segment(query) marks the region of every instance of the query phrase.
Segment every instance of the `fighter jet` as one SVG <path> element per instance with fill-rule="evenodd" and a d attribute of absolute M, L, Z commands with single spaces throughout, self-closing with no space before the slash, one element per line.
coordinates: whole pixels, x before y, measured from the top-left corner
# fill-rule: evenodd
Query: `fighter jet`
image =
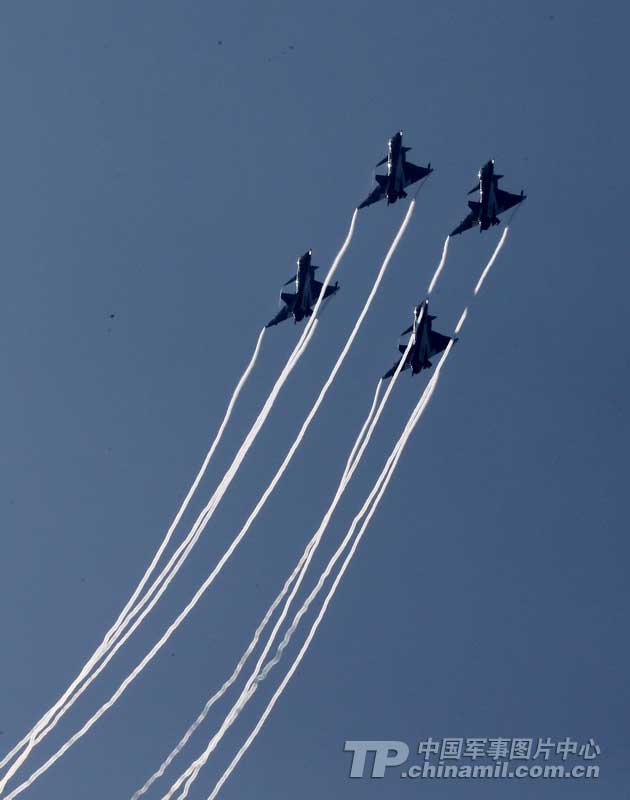
<path fill-rule="evenodd" d="M 467 217 L 452 231 L 451 236 L 459 234 L 477 224 L 480 232 L 500 223 L 498 215 L 522 202 L 526 198 L 522 190 L 520 194 L 514 194 L 498 189 L 498 182 L 503 176 L 494 174 L 494 161 L 490 160 L 478 171 L 479 182 L 468 194 L 480 191 L 480 201 L 469 201 L 468 205 L 471 210 Z"/>
<path fill-rule="evenodd" d="M 432 364 L 429 358 L 445 350 L 452 338 L 432 330 L 432 322 L 436 317 L 428 313 L 428 298 L 414 308 L 412 325 L 400 334 L 403 336 L 413 331 L 414 339 L 402 368 L 404 370 L 411 368 L 413 375 L 418 373 L 425 368 L 430 368 Z M 402 358 L 400 358 L 388 372 L 383 375 L 384 380 L 393 376 Z M 398 350 L 404 355 L 406 346 L 401 344 Z"/>
<path fill-rule="evenodd" d="M 387 175 L 375 175 L 378 185 L 364 201 L 359 205 L 359 209 L 366 207 L 386 197 L 388 205 L 394 203 L 399 199 L 407 196 L 405 188 L 427 176 L 433 171 L 429 163 L 427 167 L 416 166 L 406 160 L 406 154 L 411 148 L 402 146 L 402 131 L 398 131 L 388 142 L 388 155 L 378 163 L 377 167 L 387 163 Z"/>
<path fill-rule="evenodd" d="M 295 294 L 283 291 L 280 296 L 284 306 L 281 310 L 265 327 L 271 327 L 293 316 L 295 324 L 312 314 L 313 306 L 320 296 L 323 284 L 314 279 L 314 271 L 319 268 L 311 263 L 312 250 L 309 250 L 297 260 L 297 273 L 288 280 L 284 285 L 285 286 L 295 281 Z M 336 284 L 327 287 L 324 296 L 324 300 L 338 291 L 340 285 Z"/>

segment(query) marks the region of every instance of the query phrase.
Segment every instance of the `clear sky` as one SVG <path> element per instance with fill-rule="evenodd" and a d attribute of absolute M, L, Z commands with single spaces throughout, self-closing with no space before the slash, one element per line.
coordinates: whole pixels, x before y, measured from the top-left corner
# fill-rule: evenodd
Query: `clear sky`
<path fill-rule="evenodd" d="M 0 95 L 2 102 L 0 373 L 2 380 L 0 745 L 4 753 L 60 694 L 111 625 L 152 555 L 197 469 L 261 327 L 277 310 L 278 287 L 294 272 L 295 258 L 312 246 L 315 263 L 328 267 L 344 237 L 353 209 L 367 194 L 388 137 L 402 127 L 412 160 L 435 167 L 355 346 L 294 462 L 237 554 L 170 643 L 110 713 L 29 791 L 34 800 L 127 798 L 145 780 L 232 668 L 326 508 L 379 376 L 390 366 L 414 305 L 423 295 L 447 234 L 461 219 L 480 164 L 493 157 L 506 189 L 529 194 L 423 418 L 303 664 L 222 796 L 231 798 L 583 798 L 618 799 L 629 781 L 628 525 L 628 194 L 627 7 L 619 2 L 327 2 L 38 2 L 4 3 L 0 10 Z M 220 509 L 171 589 L 138 633 L 29 762 L 33 766 L 65 740 L 114 689 L 180 609 L 238 530 L 290 444 L 361 308 L 406 206 L 378 204 L 360 213 L 355 238 L 337 275 L 341 287 Z M 593 737 L 603 749 L 598 782 L 460 781 L 349 780 L 345 739 L 423 740 L 429 737 Z M 287 322 L 267 333 L 262 354 L 188 521 L 208 498 L 302 330 Z M 404 374 L 316 562 L 329 555 L 374 479 L 427 379 Z M 457 236 L 432 304 L 438 331 L 451 332 L 501 231 Z M 279 669 L 221 745 L 190 796 L 205 798 L 284 673 Z M 178 763 L 183 769 L 221 720 L 228 704 L 218 707 Z"/>

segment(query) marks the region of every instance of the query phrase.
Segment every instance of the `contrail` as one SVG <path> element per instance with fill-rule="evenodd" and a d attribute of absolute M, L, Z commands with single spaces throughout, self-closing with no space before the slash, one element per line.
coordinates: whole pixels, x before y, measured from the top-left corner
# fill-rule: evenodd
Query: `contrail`
<path fill-rule="evenodd" d="M 147 781 L 144 785 L 133 794 L 131 800 L 136 800 L 148 791 L 155 781 L 162 777 L 172 762 L 185 746 L 198 727 L 202 724 L 214 703 L 221 698 L 237 679 L 245 664 L 258 643 L 259 639 L 274 613 L 300 571 L 308 553 L 308 548 L 285 583 L 281 591 L 267 611 L 255 632 L 254 636 L 236 666 L 231 676 L 207 702 L 202 711 L 158 769 Z M 368 425 L 374 413 L 383 382 L 379 379 L 370 410 L 355 442 L 344 471 L 344 475 L 346 474 L 358 447 L 362 440 Z"/>
<path fill-rule="evenodd" d="M 173 555 L 152 586 L 138 604 L 117 627 L 114 635 L 119 635 L 122 629 L 156 590 L 160 583 L 164 581 L 147 608 L 99 668 L 69 702 L 64 705 L 54 721 L 50 724 L 37 737 L 32 737 L 27 748 L 7 772 L 0 782 L 0 795 L 4 789 L 6 783 L 28 756 L 33 747 L 53 728 L 65 712 L 99 673 L 149 612 L 163 593 L 198 539 L 217 505 L 225 492 L 268 415 L 280 390 L 307 346 L 316 327 L 318 311 L 324 298 L 326 288 L 329 284 L 342 258 L 349 246 L 353 236 L 358 210 L 354 210 L 347 236 L 324 280 L 320 294 L 305 328 L 295 348 L 251 429 L 228 470 L 207 506 L 201 513 L 191 531 Z M 86 730 L 92 725 L 109 706 L 106 702 L 91 719 Z M 65 744 L 46 764 L 52 765 L 64 751 Z M 171 569 L 183 551 L 184 554 L 174 569 Z M 171 625 L 166 635 L 166 639 L 174 629 Z M 118 691 L 123 690 L 127 685 L 124 681 Z M 37 777 L 44 771 L 41 767 L 37 772 Z M 31 778 L 21 786 L 30 785 Z M 150 651 L 150 656 L 160 648 Z M 73 738 L 68 742 L 73 743 Z"/>
<path fill-rule="evenodd" d="M 409 222 L 416 203 L 412 201 L 398 232 L 384 260 L 368 298 L 350 335 L 314 406 L 309 413 L 295 442 L 273 480 L 249 518 L 246 524 L 210 575 L 186 607 L 169 627 L 164 635 L 119 687 L 112 697 L 41 767 L 26 781 L 6 797 L 10 800 L 26 788 L 61 757 L 116 701 L 163 645 L 193 607 L 230 556 L 244 535 L 285 469 L 325 396 L 353 342 L 375 296 L 388 265 Z M 108 658 L 112 656 L 148 612 L 171 580 L 176 570 L 173 570 L 166 578 L 163 585 L 149 606 L 110 654 Z M 314 318 L 325 291 L 325 287 L 332 276 L 332 267 L 324 285 L 310 321 L 315 324 Z M 84 686 L 81 691 L 97 676 L 98 670 Z M 217 489 L 216 494 L 223 488 L 224 480 Z M 240 450 L 245 451 L 247 439 Z M 104 661 L 99 669 L 103 668 L 108 661 Z M 355 211 L 352 224 L 357 216 Z"/>
<path fill-rule="evenodd" d="M 232 554 L 249 528 L 257 514 L 286 468 L 332 383 L 359 330 L 379 287 L 385 272 L 410 220 L 415 204 L 413 200 L 396 236 L 385 257 L 371 291 L 355 325 L 336 363 L 284 461 L 244 526 L 214 569 L 186 607 L 169 627 L 162 637 L 124 681 L 112 696 L 90 719 L 80 730 L 76 733 L 41 767 L 25 782 L 18 787 L 7 799 L 14 797 L 26 788 L 67 751 L 72 744 L 84 735 L 92 726 L 116 701 L 168 639 L 198 601 Z M 178 569 L 179 564 L 166 578 L 163 585 L 149 605 L 127 633 L 109 655 L 108 659 L 112 657 L 116 651 L 151 609 Z M 107 658 L 71 701 L 72 703 L 107 663 Z M 309 323 L 314 320 L 318 308 L 317 303 Z M 223 489 L 223 481 L 216 490 L 215 495 Z M 247 439 L 241 448 L 244 454 L 247 443 Z M 319 304 L 325 292 L 325 288 L 320 293 Z M 193 539 L 188 547 L 191 549 L 197 539 Z M 329 271 L 324 287 L 332 276 Z M 180 552 L 186 545 L 185 541 L 180 547 Z M 200 526 L 197 538 L 204 528 Z M 353 217 L 353 224 L 356 217 L 356 211 Z M 181 565 L 186 554 L 180 560 Z"/>
<path fill-rule="evenodd" d="M 48 710 L 31 730 L 0 762 L 0 769 L 4 767 L 23 746 L 31 747 L 36 737 L 55 712 L 66 700 L 104 652 L 119 626 L 133 606 L 167 547 L 175 530 L 187 508 L 204 475 L 232 414 L 234 407 L 243 387 L 256 363 L 266 330 L 264 327 L 260 333 L 251 359 L 236 386 L 229 402 L 221 424 L 198 472 L 191 486 L 152 560 L 133 593 L 114 624 L 106 634 L 102 642 L 58 701 Z M 0 783 L 0 792 L 5 784 Z"/>
<path fill-rule="evenodd" d="M 84 683 L 68 701 L 58 702 L 40 729 L 37 735 L 30 738 L 28 746 L 7 771 L 0 782 L 0 795 L 8 781 L 26 759 L 32 750 L 55 726 L 60 719 L 103 670 L 118 650 L 133 633 L 157 602 L 179 569 L 203 530 L 198 528 L 199 516 L 193 529 L 179 546 L 150 588 L 142 599 L 119 623 L 107 646 L 102 649 L 101 656 L 107 654 L 97 669 L 88 675 Z M 298 344 L 289 360 L 295 365 L 306 348 L 315 329 L 317 323 L 313 320 L 311 328 L 304 342 Z M 149 605 L 119 642 L 115 642 L 129 622 L 142 609 L 163 579 L 166 579 Z M 270 396 L 270 399 L 279 386 L 282 374 Z M 197 534 L 191 542 L 191 536 Z M 257 422 L 261 420 L 262 411 Z M 175 569 L 171 569 L 176 561 Z"/>
<path fill-rule="evenodd" d="M 296 614 L 293 621 L 278 647 L 275 656 L 247 684 L 239 700 L 224 722 L 223 726 L 203 754 L 196 760 L 163 800 L 168 800 L 185 775 L 189 776 L 183 792 L 178 796 L 178 800 L 184 800 L 192 783 L 207 760 L 210 753 L 223 733 L 235 719 L 239 711 L 249 700 L 256 690 L 258 684 L 264 680 L 272 669 L 280 660 L 302 618 L 321 589 L 328 576 L 350 541 L 361 518 L 368 512 L 362 526 L 329 592 L 301 650 L 256 726 L 216 785 L 208 800 L 214 799 L 262 727 L 267 717 L 295 671 L 307 649 L 346 569 L 379 503 L 396 468 L 399 459 L 414 428 L 428 404 L 435 390 L 441 370 L 454 343 L 451 339 L 430 380 L 395 447 L 364 505 L 355 518 L 346 536 L 319 579 L 315 587 Z M 485 278 L 505 240 L 505 234 L 481 276 Z M 455 329 L 455 335 L 459 335 L 468 314 L 467 306 L 462 313 Z M 373 506 L 368 510 L 369 504 L 373 501 Z M 439 265 L 436 274 L 442 269 Z"/>
<path fill-rule="evenodd" d="M 347 482 L 351 477 L 356 465 L 352 466 L 357 452 L 361 448 L 357 461 L 360 460 L 381 414 L 388 397 L 401 370 L 413 340 L 410 338 L 407 346 L 375 418 L 372 419 L 382 383 L 382 379 L 378 382 L 371 408 L 349 456 L 341 481 L 342 493 Z M 319 530 L 307 545 L 304 553 L 284 587 L 263 619 L 254 639 L 246 651 L 231 679 L 224 685 L 225 689 L 232 685 L 258 641 L 271 616 L 295 579 L 297 573 L 301 573 L 300 582 L 305 572 L 303 565 L 305 561 L 310 562 L 310 554 L 317 545 Z M 215 694 L 210 700 L 191 728 L 154 775 L 131 799 L 134 800 L 147 790 L 157 778 L 162 776 L 169 765 L 187 742 L 194 731 L 205 718 L 211 706 L 218 698 Z M 433 289 L 445 264 L 448 247 L 448 236 L 440 260 L 430 283 L 430 291 Z M 181 781 L 171 789 L 168 798 L 181 785 Z M 333 511 L 339 498 L 336 494 L 332 505 Z M 367 440 L 363 441 L 368 426 L 370 425 Z M 424 307 L 422 307 L 419 320 L 424 312 Z M 271 643 L 276 635 L 272 634 Z M 223 688 L 219 696 L 224 694 Z M 187 771 L 184 776 L 191 773 Z"/>
<path fill-rule="evenodd" d="M 417 422 L 427 406 L 435 390 L 441 369 L 452 347 L 451 341 L 442 356 L 434 374 L 423 393 L 419 402 L 410 419 L 412 424 L 407 424 L 394 451 L 394 456 L 387 470 L 383 472 L 377 481 L 375 495 L 370 496 L 375 500 L 365 520 L 350 554 L 344 563 L 343 572 L 353 553 L 363 532 L 366 528 L 395 469 L 401 454 Z M 329 562 L 314 588 L 296 614 L 293 621 L 277 649 L 276 655 L 265 666 L 256 678 L 257 684 L 265 680 L 271 670 L 279 661 L 283 652 L 289 643 L 302 618 L 321 589 L 325 581 L 350 541 L 356 527 L 353 520 L 353 525 L 338 549 Z M 356 519 L 357 524 L 365 513 L 368 505 L 364 504 Z M 337 585 L 342 576 L 338 575 Z"/>
<path fill-rule="evenodd" d="M 480 290 L 483 283 L 487 275 L 494 263 L 506 240 L 509 230 L 509 226 L 506 225 L 502 235 L 491 257 L 481 275 L 474 290 L 474 295 L 476 296 Z"/>
<path fill-rule="evenodd" d="M 251 696 L 249 689 L 252 681 L 257 674 L 271 646 L 306 573 L 311 559 L 329 523 L 331 517 L 353 473 L 361 459 L 404 363 L 413 342 L 413 335 L 409 341 L 383 399 L 375 416 L 371 418 L 381 382 L 379 381 L 372 408 L 354 445 L 337 491 L 320 527 L 311 540 L 298 566 L 302 565 L 299 578 L 268 641 L 264 651 L 244 690 L 205 752 L 188 769 L 173 786 L 165 798 L 170 798 L 185 779 L 192 774 L 180 798 L 186 797 L 190 786 L 212 751 L 225 732 L 233 723 L 240 712 Z M 429 286 L 434 287 L 445 263 L 448 243 L 448 238 L 444 246 L 441 259 Z M 369 430 L 364 440 L 364 433 L 369 424 Z M 424 312 L 423 306 L 418 321 L 420 321 Z M 356 450 L 360 451 L 355 461 Z"/>
<path fill-rule="evenodd" d="M 304 421 L 300 430 L 285 458 L 241 530 L 217 565 L 209 578 L 204 583 L 188 608 L 192 608 L 202 594 L 227 561 L 249 529 L 285 471 L 308 429 L 345 359 L 354 341 L 367 314 L 393 255 L 410 221 L 416 202 L 412 201 L 396 236 L 385 257 L 366 302 L 339 356 L 317 398 L 311 410 Z M 371 415 L 381 386 L 379 381 L 370 413 L 359 435 L 356 445 L 358 445 Z"/>
<path fill-rule="evenodd" d="M 357 451 L 362 442 L 369 424 L 373 417 L 383 383 L 383 379 L 379 379 L 377 383 L 372 403 L 370 409 L 361 429 L 356 439 L 346 463 L 343 474 L 342 479 L 347 475 L 355 457 Z"/>
<path fill-rule="evenodd" d="M 188 605 L 170 626 L 162 637 L 124 681 L 106 703 L 102 705 L 81 729 L 77 732 L 43 765 L 24 782 L 5 797 L 9 800 L 27 788 L 52 765 L 80 738 L 89 730 L 92 726 L 119 698 L 128 686 L 149 662 L 183 620 L 201 596 L 209 581 L 207 580 Z M 65 712 L 101 672 L 115 654 L 149 613 L 174 576 L 187 553 L 178 562 L 176 569 L 166 576 L 164 583 L 152 600 L 128 630 L 112 647 L 106 657 L 75 694 L 60 710 L 58 717 L 41 732 L 40 738 L 35 741 L 36 745 L 51 730 Z M 306 339 L 297 354 L 296 361 L 307 346 L 316 329 L 318 320 L 314 320 Z M 4 785 L 23 760 L 24 755 L 14 763 L 12 769 L 3 778 Z M 216 567 L 212 577 L 217 573 Z"/>
<path fill-rule="evenodd" d="M 162 637 L 124 681 L 112 696 L 90 719 L 80 730 L 76 733 L 38 770 L 25 782 L 18 787 L 7 799 L 14 797 L 53 764 L 69 747 L 89 730 L 92 726 L 117 700 L 130 684 L 144 668 L 177 628 L 192 609 L 223 567 L 242 539 L 279 480 L 300 443 L 343 362 L 360 328 L 379 287 L 386 270 L 411 218 L 415 205 L 413 200 L 401 225 L 385 257 L 371 291 L 352 331 L 314 405 L 304 422 L 300 431 L 283 462 L 243 527 L 214 569 L 198 590 L 186 607 L 169 627 Z M 152 602 L 130 630 L 117 646 L 121 646 L 130 634 L 150 609 L 172 578 L 176 570 L 173 570 Z M 97 670 L 80 691 L 97 675 Z M 321 290 L 319 304 L 325 292 L 325 288 Z M 112 658 L 116 648 L 107 657 Z M 315 317 L 316 306 L 311 321 Z M 99 669 L 106 665 L 106 660 Z M 221 489 L 220 485 L 215 494 Z M 241 449 L 245 448 L 245 442 Z"/>
<path fill-rule="evenodd" d="M 241 391 L 256 363 L 266 329 L 264 327 L 260 333 L 252 356 L 236 387 L 230 400 L 223 419 L 213 442 L 204 460 L 200 469 L 168 531 L 164 540 L 160 546 L 148 568 L 127 604 L 121 613 L 117 621 L 105 637 L 105 641 L 109 642 L 121 620 L 125 618 L 129 610 L 134 604 L 161 556 L 182 516 L 189 504 L 204 475 L 210 461 L 221 439 Z"/>
<path fill-rule="evenodd" d="M 295 620 L 278 649 L 278 653 L 267 666 L 271 668 L 281 656 L 281 649 L 299 621 L 300 612 L 305 613 L 306 609 L 316 594 L 350 540 L 361 518 L 366 514 L 364 522 L 329 591 L 302 647 L 281 683 L 268 704 L 255 727 L 215 786 L 208 800 L 214 799 L 262 728 L 266 720 L 306 653 L 333 596 L 379 503 L 396 468 L 399 459 L 414 428 L 432 396 L 442 367 L 453 345 L 452 340 L 445 350 L 431 380 L 427 386 L 378 479 L 362 508 L 355 518 L 344 540 L 327 566 L 317 585 L 296 615 Z M 260 675 L 260 681 L 266 677 L 268 670 Z M 179 800 L 185 795 L 180 795 Z M 371 508 L 368 507 L 374 501 Z"/>
<path fill-rule="evenodd" d="M 412 432 L 434 393 L 441 370 L 455 341 L 451 340 L 444 352 L 431 379 L 422 395 L 392 453 L 363 506 L 355 518 L 346 536 L 319 579 L 317 584 L 296 614 L 292 623 L 279 646 L 275 655 L 256 677 L 256 681 L 250 690 L 250 696 L 254 693 L 258 684 L 267 677 L 268 673 L 279 661 L 301 619 L 320 590 L 334 565 L 351 539 L 355 529 L 361 518 L 366 514 L 363 524 L 330 589 L 301 649 L 253 730 L 215 786 L 208 800 L 214 800 L 225 782 L 230 776 L 240 760 L 258 734 L 281 694 L 295 672 L 308 648 L 333 596 L 380 501 L 395 470 L 400 457 Z M 474 293 L 476 295 L 502 247 L 507 235 L 507 226 L 490 260 L 483 271 Z M 468 311 L 468 306 L 463 310 L 455 330 L 455 335 L 459 334 L 465 322 Z M 184 793 L 177 800 L 182 800 Z"/>
<path fill-rule="evenodd" d="M 466 307 L 462 313 L 456 327 L 454 332 L 455 336 L 457 336 L 461 330 L 461 328 L 462 328 L 468 313 L 468 307 Z"/>
<path fill-rule="evenodd" d="M 430 283 L 427 294 L 430 295 L 432 292 L 443 268 L 446 261 L 450 236 L 447 236 L 444 243 L 441 259 Z"/>
<path fill-rule="evenodd" d="M 374 400 L 371 408 L 348 458 L 340 483 L 331 503 L 318 528 L 308 544 L 298 565 L 299 575 L 259 659 L 236 703 L 232 707 L 218 731 L 212 738 L 201 756 L 195 760 L 171 787 L 162 800 L 169 800 L 185 780 L 186 782 L 184 789 L 177 799 L 181 800 L 188 796 L 189 789 L 217 745 L 234 722 L 257 688 L 254 683 L 268 654 L 306 574 L 312 558 L 327 528 L 331 518 L 348 484 L 362 457 L 403 366 L 414 339 L 413 333 L 375 414 L 374 407 L 382 381 L 378 382 Z"/>
<path fill-rule="evenodd" d="M 231 676 L 224 682 L 220 688 L 207 702 L 202 711 L 158 769 L 147 781 L 143 786 L 134 793 L 131 800 L 135 800 L 146 793 L 157 779 L 161 778 L 172 762 L 185 746 L 190 738 L 205 719 L 211 708 L 225 693 L 233 684 L 238 677 L 249 657 L 255 648 L 265 628 L 300 570 L 295 569 L 285 583 L 281 592 L 275 599 L 256 630 L 254 636 L 236 666 Z"/>

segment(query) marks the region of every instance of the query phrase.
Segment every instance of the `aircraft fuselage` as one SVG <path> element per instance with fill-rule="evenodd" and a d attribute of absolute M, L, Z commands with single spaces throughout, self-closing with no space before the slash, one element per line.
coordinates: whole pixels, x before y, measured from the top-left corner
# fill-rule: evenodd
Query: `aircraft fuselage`
<path fill-rule="evenodd" d="M 410 362 L 412 374 L 416 374 L 428 365 L 430 352 L 430 336 L 432 324 L 432 320 L 428 313 L 428 304 L 425 300 L 425 303 L 417 307 L 414 311 L 414 328 L 415 340 L 410 355 Z"/>
<path fill-rule="evenodd" d="M 311 251 L 308 252 L 298 259 L 295 285 L 296 291 L 296 298 L 293 310 L 293 314 L 295 322 L 301 321 L 304 317 L 308 315 L 312 307 L 313 303 L 312 280 L 314 272 L 311 262 Z"/>
<path fill-rule="evenodd" d="M 480 229 L 483 231 L 499 223 L 496 191 L 498 184 L 498 178 L 494 173 L 494 161 L 490 159 L 481 169 L 479 173 L 480 203 L 481 203 L 479 221 Z"/>
<path fill-rule="evenodd" d="M 398 199 L 407 195 L 404 189 L 404 183 L 405 179 L 404 172 L 405 151 L 402 145 L 402 132 L 398 132 L 388 141 L 388 154 L 387 167 L 388 179 L 386 193 L 388 204 L 393 204 Z"/>

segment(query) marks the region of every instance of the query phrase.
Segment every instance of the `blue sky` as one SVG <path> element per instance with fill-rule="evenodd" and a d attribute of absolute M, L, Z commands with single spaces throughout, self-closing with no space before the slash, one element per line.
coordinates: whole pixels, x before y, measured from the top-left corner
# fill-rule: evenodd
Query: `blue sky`
<path fill-rule="evenodd" d="M 142 573 L 196 471 L 263 324 L 275 313 L 279 287 L 294 271 L 295 258 L 312 246 L 315 262 L 327 267 L 343 239 L 354 207 L 371 189 L 373 169 L 393 132 L 402 127 L 414 161 L 436 167 L 354 348 L 288 473 L 233 560 L 159 658 L 94 730 L 29 791 L 32 798 L 127 798 L 155 767 L 227 674 L 322 516 L 381 373 L 394 361 L 399 334 L 426 288 L 447 234 L 459 221 L 480 164 L 493 156 L 507 188 L 529 196 L 478 299 L 437 390 L 307 656 L 265 729 L 224 791 L 224 797 L 466 797 L 618 797 L 628 781 L 627 508 L 628 391 L 627 298 L 627 9 L 613 2 L 383 4 L 375 3 L 60 3 L 6 3 L 0 12 L 0 83 L 3 111 L 0 361 L 4 399 L 0 501 L 4 510 L 0 583 L 3 625 L 0 708 L 2 752 L 17 740 L 66 686 L 109 627 Z M 33 766 L 80 725 L 144 654 L 223 552 L 287 450 L 357 316 L 406 207 L 378 205 L 361 213 L 351 248 L 338 273 L 341 288 L 203 539 L 154 614 L 41 748 Z M 528 782 L 457 783 L 349 780 L 345 739 L 423 739 L 429 736 L 594 737 L 603 749 L 599 782 L 532 785 Z M 189 520 L 211 493 L 294 345 L 301 329 L 288 323 L 272 330 Z M 427 379 L 404 374 L 316 562 L 322 565 L 368 490 Z M 438 331 L 451 332 L 499 235 L 498 229 L 454 238 L 432 306 Z M 194 796 L 205 798 L 270 694 L 253 701 L 198 781 Z M 192 744 L 192 758 L 222 717 L 217 712 Z"/>

